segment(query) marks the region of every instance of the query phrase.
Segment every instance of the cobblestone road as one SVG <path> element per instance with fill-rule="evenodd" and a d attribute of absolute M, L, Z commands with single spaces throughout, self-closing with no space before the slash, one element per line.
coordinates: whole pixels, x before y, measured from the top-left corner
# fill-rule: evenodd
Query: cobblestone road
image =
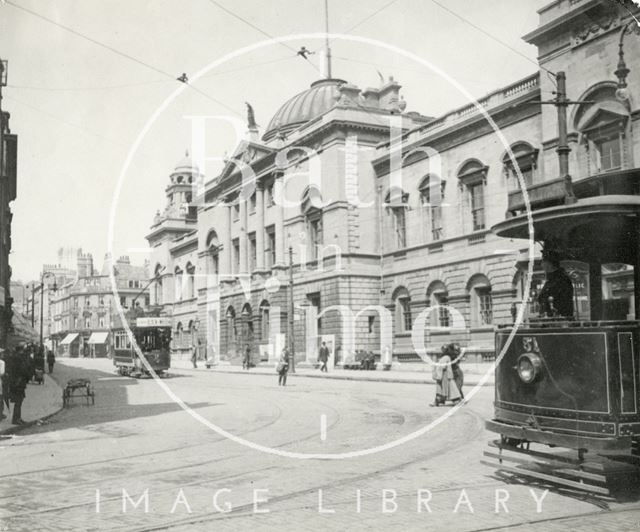
<path fill-rule="evenodd" d="M 368 530 L 492 530 L 516 527 L 522 530 L 636 530 L 640 521 L 640 498 L 632 495 L 627 502 L 600 506 L 588 499 L 547 492 L 541 487 L 505 484 L 479 462 L 490 435 L 483 428 L 483 420 L 491 416 L 493 388 L 481 388 L 472 401 L 428 432 L 383 452 L 337 460 L 324 458 L 301 460 L 268 454 L 230 440 L 195 419 L 195 414 L 236 436 L 277 451 L 323 454 L 352 453 L 400 439 L 431 423 L 448 410 L 428 407 L 434 388 L 425 385 L 324 380 L 292 377 L 287 388 L 279 388 L 274 376 L 201 373 L 176 370 L 171 377 L 163 380 L 166 390 L 150 379 L 137 380 L 116 376 L 107 360 L 67 360 L 55 367 L 62 382 L 73 376 L 88 376 L 96 386 L 96 405 L 88 406 L 78 402 L 53 417 L 45 426 L 33 427 L 2 444 L 0 478 L 0 531 L 62 530 Z M 192 416 L 169 396 L 173 394 L 192 409 Z"/>

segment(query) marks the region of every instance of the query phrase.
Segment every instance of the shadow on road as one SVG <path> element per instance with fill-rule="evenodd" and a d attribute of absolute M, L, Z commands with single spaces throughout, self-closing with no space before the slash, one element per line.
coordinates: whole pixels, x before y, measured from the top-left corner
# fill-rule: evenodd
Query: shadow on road
<path fill-rule="evenodd" d="M 57 360 L 52 377 L 62 389 L 69 380 L 78 378 L 89 379 L 95 393 L 95 404 L 91 404 L 83 397 L 74 397 L 68 405 L 41 425 L 25 429 L 32 434 L 71 428 L 84 428 L 104 433 L 96 425 L 112 422 L 160 415 L 182 410 L 178 404 L 172 401 L 167 401 L 167 396 L 153 388 L 154 384 L 150 378 L 140 380 L 128 377 L 122 377 L 113 372 L 109 372 L 102 369 L 81 367 L 65 364 L 64 359 Z M 149 386 L 149 393 L 143 393 L 144 402 L 138 402 L 141 397 L 139 393 L 136 403 L 131 402 L 131 387 L 136 388 L 141 386 Z M 221 405 L 222 403 L 197 402 L 199 403 L 186 403 L 193 409 L 197 409 Z M 175 375 L 175 377 L 191 378 L 184 375 Z"/>

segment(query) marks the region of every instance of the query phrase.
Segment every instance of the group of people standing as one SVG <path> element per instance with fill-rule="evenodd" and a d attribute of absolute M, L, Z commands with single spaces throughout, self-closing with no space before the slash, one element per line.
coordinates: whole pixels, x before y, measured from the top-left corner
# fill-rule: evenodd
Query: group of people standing
<path fill-rule="evenodd" d="M 4 408 L 11 412 L 10 403 L 13 403 L 12 423 L 16 425 L 26 424 L 22 419 L 22 404 L 26 396 L 26 388 L 29 381 L 44 373 L 45 359 L 47 363 L 49 372 L 52 373 L 55 362 L 55 357 L 52 351 L 47 350 L 46 355 L 44 347 L 31 344 L 22 343 L 10 350 L 0 350 L 0 420 L 5 419 Z"/>
<path fill-rule="evenodd" d="M 432 369 L 432 377 L 436 384 L 436 394 L 434 402 L 429 406 L 443 406 L 449 401 L 454 405 L 465 399 L 462 390 L 464 379 L 464 374 L 460 365 L 461 353 L 461 349 L 458 344 L 453 343 L 443 346 Z"/>

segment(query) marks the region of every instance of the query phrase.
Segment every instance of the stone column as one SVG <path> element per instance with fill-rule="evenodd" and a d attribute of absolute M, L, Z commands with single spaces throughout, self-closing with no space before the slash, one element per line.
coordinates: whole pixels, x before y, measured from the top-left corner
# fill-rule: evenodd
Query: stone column
<path fill-rule="evenodd" d="M 259 181 L 256 185 L 256 202 L 257 216 L 256 239 L 256 266 L 258 270 L 264 270 L 264 245 L 265 227 L 264 204 L 264 196 L 263 183 Z"/>
<path fill-rule="evenodd" d="M 240 254 L 240 264 L 239 273 L 248 273 L 248 255 L 247 250 L 248 242 L 247 227 L 248 223 L 247 216 L 247 198 L 243 198 L 241 193 L 239 198 L 240 204 L 239 220 L 240 224 L 239 246 Z"/>
<path fill-rule="evenodd" d="M 285 247 L 284 226 L 284 207 L 282 204 L 284 200 L 284 195 L 283 178 L 281 174 L 276 177 L 276 187 L 280 187 L 282 198 L 277 198 L 278 202 L 276 206 L 276 221 L 275 226 L 276 248 L 276 254 L 275 261 L 277 265 L 284 265 L 285 263 L 284 251 Z M 279 181 L 280 185 L 277 184 Z"/>
<path fill-rule="evenodd" d="M 229 205 L 225 207 L 227 211 L 226 222 L 226 234 L 224 244 L 224 254 L 225 260 L 223 273 L 230 275 L 232 272 L 232 255 L 233 251 L 232 240 L 232 207 L 233 206 Z"/>

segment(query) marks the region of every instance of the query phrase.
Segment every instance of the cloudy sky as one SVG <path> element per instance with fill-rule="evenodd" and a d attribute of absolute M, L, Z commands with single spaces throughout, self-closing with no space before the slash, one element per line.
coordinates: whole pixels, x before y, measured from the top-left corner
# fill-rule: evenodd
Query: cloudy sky
<path fill-rule="evenodd" d="M 253 104 L 258 124 L 264 127 L 282 103 L 320 77 L 317 53 L 308 63 L 294 53 L 302 45 L 313 51 L 322 47 L 322 41 L 304 38 L 284 44 L 273 43 L 237 57 L 209 71 L 189 88 L 174 79 L 184 72 L 190 76 L 228 54 L 271 37 L 324 31 L 324 0 L 3 0 L 0 4 L 0 57 L 9 61 L 8 86 L 4 88 L 2 106 L 11 113 L 11 130 L 19 135 L 19 185 L 14 210 L 12 263 L 15 279 L 30 280 L 37 277 L 43 263 L 57 263 L 59 247 L 78 248 L 92 252 L 99 267 L 107 247 L 107 233 L 115 187 L 131 147 L 152 114 L 176 89 L 183 89 L 153 124 L 133 157 L 117 205 L 113 248 L 116 255 L 129 254 L 134 262 L 142 263 L 146 255 L 137 249 L 146 247 L 145 237 L 156 209 L 164 207 L 164 191 L 169 174 L 191 143 L 189 115 L 226 115 L 245 118 L 244 101 Z M 520 39 L 538 25 L 537 11 L 548 0 L 329 0 L 330 32 L 372 38 L 417 54 L 447 72 L 477 98 L 499 87 L 535 72 L 536 49 Z M 408 109 L 435 116 L 466 102 L 465 97 L 428 69 L 401 56 L 372 46 L 335 39 L 332 44 L 334 76 L 364 87 L 380 85 L 378 73 L 392 75 L 402 86 Z M 211 156 L 233 151 L 235 133 L 221 122 L 207 139 Z"/>

